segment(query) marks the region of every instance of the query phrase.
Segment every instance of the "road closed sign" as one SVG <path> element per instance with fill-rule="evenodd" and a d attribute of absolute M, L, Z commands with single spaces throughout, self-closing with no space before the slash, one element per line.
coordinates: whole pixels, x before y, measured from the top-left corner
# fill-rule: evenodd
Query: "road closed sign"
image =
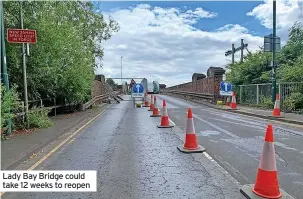
<path fill-rule="evenodd" d="M 10 43 L 37 43 L 37 39 L 36 30 L 20 29 L 7 29 L 7 41 Z"/>

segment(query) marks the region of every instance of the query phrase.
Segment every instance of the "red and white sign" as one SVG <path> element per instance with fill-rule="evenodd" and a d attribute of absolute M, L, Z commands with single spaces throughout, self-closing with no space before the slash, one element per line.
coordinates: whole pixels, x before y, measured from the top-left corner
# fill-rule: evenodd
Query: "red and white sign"
<path fill-rule="evenodd" d="M 7 29 L 7 41 L 10 43 L 37 43 L 37 41 L 36 30 L 20 29 Z"/>

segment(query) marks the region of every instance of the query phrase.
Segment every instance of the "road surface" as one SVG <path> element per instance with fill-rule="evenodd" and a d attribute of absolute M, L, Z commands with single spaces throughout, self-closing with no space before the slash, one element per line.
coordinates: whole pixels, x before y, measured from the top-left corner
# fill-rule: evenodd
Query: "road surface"
<path fill-rule="evenodd" d="M 199 104 L 190 102 L 185 100 L 169 96 L 158 95 L 158 101 L 165 99 L 167 104 L 169 117 L 184 130 L 186 126 L 186 114 L 188 106 L 193 108 L 194 119 L 198 141 L 215 160 L 234 177 L 242 184 L 255 183 L 256 172 L 258 168 L 267 122 L 266 120 L 213 109 Z M 303 126 L 292 125 L 292 126 L 277 122 L 273 122 L 275 141 L 276 156 L 279 175 L 280 187 L 297 199 L 303 199 Z"/>
<path fill-rule="evenodd" d="M 112 104 L 104 114 L 99 117 L 65 145 L 36 168 L 36 170 L 97 170 L 97 192 L 88 193 L 5 193 L 1 198 L 6 199 L 64 199 L 68 198 L 73 199 L 98 199 L 102 198 L 107 199 L 138 199 L 161 198 L 182 199 L 187 198 L 194 199 L 199 198 L 204 199 L 244 198 L 239 191 L 239 184 L 220 167 L 215 164 L 203 154 L 185 154 L 178 151 L 177 146 L 183 144 L 183 142 L 178 135 L 184 138 L 185 132 L 178 125 L 172 129 L 160 129 L 156 127 L 160 122 L 160 118 L 150 118 L 151 112 L 147 111 L 148 108 L 133 108 L 132 101 L 123 101 L 119 104 Z M 172 111 L 178 111 L 181 126 L 185 121 L 185 109 L 173 109 Z"/>

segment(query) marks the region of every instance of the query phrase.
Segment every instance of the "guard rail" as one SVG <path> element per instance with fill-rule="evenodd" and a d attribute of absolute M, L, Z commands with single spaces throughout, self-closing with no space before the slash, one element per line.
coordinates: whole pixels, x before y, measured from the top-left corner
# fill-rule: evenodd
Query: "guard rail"
<path fill-rule="evenodd" d="M 97 96 L 96 96 L 84 104 L 82 106 L 82 110 L 84 110 L 88 108 L 94 104 L 96 102 L 107 98 L 113 95 L 117 95 L 119 93 L 115 91 L 105 94 Z"/>
<path fill-rule="evenodd" d="M 170 90 L 162 90 L 161 93 L 166 94 L 175 94 L 185 96 L 191 97 L 200 98 L 208 100 L 215 101 L 215 95 L 213 94 L 208 93 L 204 93 L 188 92 L 184 91 Z"/>

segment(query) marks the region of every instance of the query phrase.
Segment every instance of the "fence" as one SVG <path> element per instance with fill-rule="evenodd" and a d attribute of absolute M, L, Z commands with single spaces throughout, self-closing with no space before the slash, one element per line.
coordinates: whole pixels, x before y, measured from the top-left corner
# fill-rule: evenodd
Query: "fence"
<path fill-rule="evenodd" d="M 267 103 L 272 103 L 271 100 L 272 92 L 271 87 L 271 83 L 266 83 L 268 84 L 256 84 L 244 85 L 234 86 L 233 89 L 237 94 L 237 101 L 241 104 L 255 104 L 257 105 Z M 277 83 L 277 88 L 280 95 L 281 104 L 281 108 L 283 108 L 283 102 L 293 93 L 303 93 L 303 82 L 288 82 L 286 83 Z"/>

